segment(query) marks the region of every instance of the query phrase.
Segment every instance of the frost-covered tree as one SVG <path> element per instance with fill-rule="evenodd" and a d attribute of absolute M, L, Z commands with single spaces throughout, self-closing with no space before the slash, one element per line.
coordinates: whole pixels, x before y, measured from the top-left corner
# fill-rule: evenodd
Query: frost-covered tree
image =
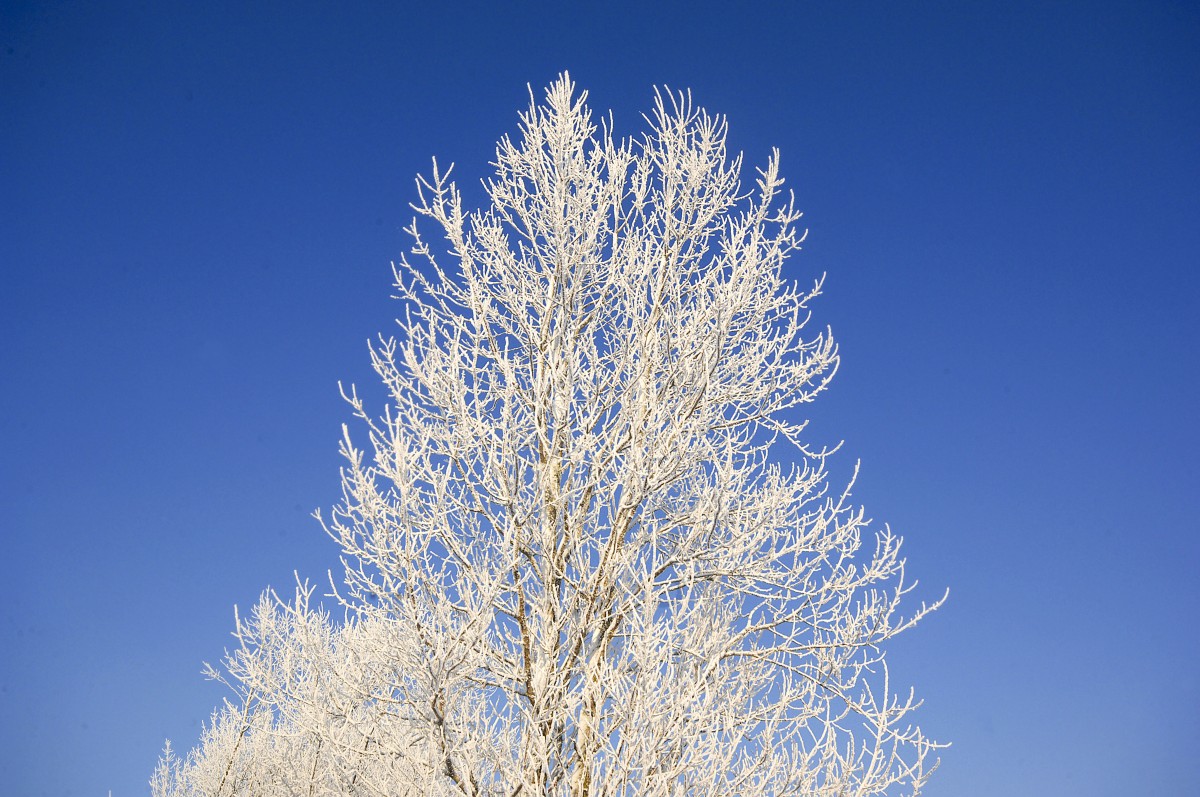
<path fill-rule="evenodd" d="M 372 346 L 372 361 L 391 399 L 375 412 L 351 388 L 346 396 L 370 438 L 365 450 L 345 432 L 344 501 L 321 521 L 343 550 L 344 583 L 333 592 L 347 616 L 337 623 L 310 605 L 307 587 L 286 603 L 268 595 L 238 627 L 239 646 L 215 675 L 234 687 L 234 699 L 215 715 L 199 746 L 182 760 L 167 752 L 154 779 L 155 795 L 311 794 L 622 795 L 878 794 L 919 791 L 932 770 L 932 744 L 910 721 L 916 700 L 890 686 L 883 645 L 939 604 L 899 614 L 906 584 L 898 537 L 869 523 L 827 476 L 824 451 L 806 445 L 800 407 L 825 389 L 839 362 L 829 330 L 808 331 L 809 307 L 822 282 L 803 288 L 781 277 L 782 265 L 805 238 L 791 198 L 782 195 L 776 152 L 750 186 L 740 182 L 741 160 L 726 153 L 726 122 L 694 106 L 689 95 L 660 92 L 642 137 L 618 141 L 564 74 L 522 115 L 519 136 L 500 140 L 483 210 L 467 211 L 447 169 L 419 180 L 411 252 L 395 266 L 401 333 Z M 421 232 L 421 218 L 439 232 L 436 243 Z"/>

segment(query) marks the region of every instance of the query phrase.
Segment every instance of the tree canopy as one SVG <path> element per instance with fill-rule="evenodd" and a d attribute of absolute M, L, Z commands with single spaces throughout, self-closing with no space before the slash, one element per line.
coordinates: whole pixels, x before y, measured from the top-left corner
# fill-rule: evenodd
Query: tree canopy
<path fill-rule="evenodd" d="M 320 520 L 343 552 L 344 576 L 332 593 L 346 616 L 333 620 L 304 585 L 286 602 L 270 592 L 236 627 L 239 644 L 212 673 L 235 692 L 184 759 L 167 752 L 152 782 L 155 796 L 258 794 L 673 795 L 917 793 L 930 774 L 933 743 L 911 722 L 917 699 L 890 684 L 883 644 L 941 604 L 900 611 L 906 583 L 899 538 L 870 521 L 828 477 L 825 452 L 806 443 L 802 407 L 822 392 L 838 367 L 838 352 L 829 329 L 810 330 L 810 308 L 823 280 L 801 286 L 783 278 L 782 267 L 806 236 L 791 196 L 783 194 L 778 151 L 743 185 L 741 159 L 726 152 L 726 121 L 694 105 L 689 94 L 659 91 L 642 136 L 618 140 L 609 120 L 594 121 L 583 93 L 563 74 L 521 116 L 518 136 L 499 140 L 484 209 L 468 211 L 447 169 L 419 179 L 411 251 L 394 265 L 400 332 L 371 346 L 372 363 L 388 392 L 386 407 L 373 411 L 353 388 L 344 391 L 367 441 L 344 432 L 343 501 Z"/>

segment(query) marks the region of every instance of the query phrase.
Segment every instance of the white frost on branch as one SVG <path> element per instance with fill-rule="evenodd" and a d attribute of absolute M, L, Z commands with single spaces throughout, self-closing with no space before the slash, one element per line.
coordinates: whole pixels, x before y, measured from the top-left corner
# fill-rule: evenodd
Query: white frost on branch
<path fill-rule="evenodd" d="M 910 721 L 916 698 L 892 692 L 882 645 L 941 604 L 899 613 L 906 585 L 899 539 L 885 529 L 870 534 L 863 511 L 828 484 L 823 452 L 807 448 L 796 409 L 825 389 L 839 362 L 830 332 L 808 332 L 809 303 L 821 290 L 783 281 L 780 268 L 805 238 L 774 153 L 747 191 L 740 184 L 741 160 L 726 153 L 726 123 L 694 106 L 689 95 L 660 92 L 642 138 L 618 142 L 565 75 L 521 116 L 520 135 L 499 141 L 485 210 L 468 212 L 446 169 L 419 180 L 411 255 L 395 266 L 401 333 L 372 346 L 372 361 L 391 398 L 379 417 L 350 389 L 345 396 L 369 434 L 365 451 L 344 433 L 343 501 L 322 523 L 343 550 L 344 584 L 334 591 L 348 613 L 340 625 L 309 605 L 310 587 L 286 603 L 268 595 L 236 632 L 241 645 L 214 675 L 232 686 L 237 699 L 215 715 L 199 746 L 182 761 L 167 753 L 154 780 L 155 795 L 307 794 L 628 795 L 862 795 L 920 791 L 933 744 Z M 418 228 L 430 221 L 445 240 L 430 244 Z"/>

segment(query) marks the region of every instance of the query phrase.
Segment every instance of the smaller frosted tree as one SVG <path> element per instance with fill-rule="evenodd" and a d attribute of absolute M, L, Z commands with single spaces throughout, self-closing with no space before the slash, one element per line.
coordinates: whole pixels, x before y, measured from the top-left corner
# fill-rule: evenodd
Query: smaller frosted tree
<path fill-rule="evenodd" d="M 412 224 L 413 249 L 396 267 L 401 333 L 372 347 L 372 361 L 391 398 L 379 417 L 351 390 L 346 397 L 367 430 L 369 455 L 345 433 L 344 501 L 322 523 L 343 550 L 342 624 L 310 607 L 307 587 L 288 603 L 267 596 L 238 630 L 239 646 L 221 674 L 237 696 L 213 720 L 199 746 L 182 761 L 166 755 L 154 782 L 156 794 L 834 795 L 918 792 L 929 776 L 932 744 L 909 722 L 916 700 L 892 692 L 882 646 L 939 604 L 899 615 L 906 584 L 899 540 L 885 528 L 869 534 L 864 514 L 828 483 L 824 453 L 807 447 L 799 408 L 824 390 L 839 361 L 829 330 L 808 333 L 809 307 L 822 283 L 803 289 L 781 278 L 782 265 L 804 240 L 773 155 L 747 191 L 740 182 L 741 160 L 726 155 L 724 121 L 693 106 L 688 95 L 659 94 L 646 135 L 618 142 L 563 75 L 521 118 L 520 137 L 500 140 L 485 210 L 469 212 L 446 172 L 420 180 L 416 212 L 442 233 L 436 247 Z"/>

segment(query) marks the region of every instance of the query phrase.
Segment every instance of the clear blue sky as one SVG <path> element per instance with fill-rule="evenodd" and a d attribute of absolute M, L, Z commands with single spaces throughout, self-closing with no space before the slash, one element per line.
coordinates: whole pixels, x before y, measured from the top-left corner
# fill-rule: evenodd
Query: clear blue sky
<path fill-rule="evenodd" d="M 373 385 L 364 341 L 390 326 L 389 263 L 404 247 L 413 176 L 437 154 L 473 183 L 534 87 L 566 69 L 632 133 L 657 84 L 692 88 L 699 103 L 730 118 L 732 145 L 760 164 L 775 145 L 812 231 L 791 276 L 830 275 L 816 316 L 840 337 L 844 365 L 810 427 L 818 441 L 846 441 L 838 468 L 864 463 L 856 497 L 906 538 L 910 570 L 927 598 L 950 586 L 951 603 L 894 648 L 894 676 L 924 694 L 923 726 L 953 743 L 930 796 L 1200 794 L 1200 395 L 1200 219 L 1200 14 L 1192 3 L 622 4 L 410 4 L 345 10 L 341 4 L 4 2 L 0 7 L 0 506 L 0 791 L 22 795 L 141 795 L 165 736 L 187 749 L 223 691 L 198 673 L 230 643 L 233 604 L 249 604 L 263 587 L 337 567 L 337 551 L 308 514 L 336 501 L 339 425 L 350 418 L 336 381 Z"/>

